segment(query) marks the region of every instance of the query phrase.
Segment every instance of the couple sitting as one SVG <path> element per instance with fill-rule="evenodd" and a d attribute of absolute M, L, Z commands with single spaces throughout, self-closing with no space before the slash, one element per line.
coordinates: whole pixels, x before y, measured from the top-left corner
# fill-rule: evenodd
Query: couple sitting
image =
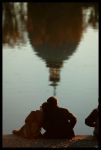
<path fill-rule="evenodd" d="M 63 138 L 72 139 L 75 135 L 73 129 L 76 123 L 76 117 L 71 113 L 67 110 L 68 109 L 58 107 L 57 103 L 57 99 L 55 97 L 51 97 L 47 99 L 47 102 L 43 103 L 40 109 L 41 110 L 32 111 L 25 120 L 25 124 L 24 125 L 21 129 L 17 131 L 18 130 L 13 130 L 13 134 L 26 138 L 30 139 L 41 138 L 48 138 L 52 139 L 59 138 Z M 45 131 L 46 132 L 42 134 L 41 132 L 41 128 L 43 128 Z"/>

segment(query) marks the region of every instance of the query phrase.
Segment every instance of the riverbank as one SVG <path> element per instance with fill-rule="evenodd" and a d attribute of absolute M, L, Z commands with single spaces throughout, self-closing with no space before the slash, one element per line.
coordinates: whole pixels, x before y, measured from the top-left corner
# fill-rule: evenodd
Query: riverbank
<path fill-rule="evenodd" d="M 3 148 L 21 148 L 19 147 L 24 148 L 28 147 L 31 148 L 62 148 L 83 147 L 87 148 L 88 147 L 93 148 L 91 147 L 98 148 L 98 144 L 97 142 L 92 136 L 88 135 L 76 135 L 74 139 L 73 137 L 73 139 L 69 141 L 66 139 L 54 139 L 56 140 L 52 139 L 51 140 L 47 139 L 39 139 L 35 140 L 37 139 L 30 140 L 15 136 L 16 135 L 11 134 L 7 135 L 3 135 L 3 137 L 2 144 Z"/>

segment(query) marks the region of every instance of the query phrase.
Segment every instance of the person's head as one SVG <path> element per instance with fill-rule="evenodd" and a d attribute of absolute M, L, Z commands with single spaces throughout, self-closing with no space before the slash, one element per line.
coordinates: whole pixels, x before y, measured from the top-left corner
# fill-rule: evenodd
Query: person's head
<path fill-rule="evenodd" d="M 57 99 L 56 98 L 52 96 L 53 97 L 49 97 L 47 100 L 47 104 L 48 103 L 50 107 L 57 107 Z"/>
<path fill-rule="evenodd" d="M 43 112 L 47 112 L 48 110 L 48 104 L 49 103 L 45 102 L 41 105 L 41 108 Z"/>

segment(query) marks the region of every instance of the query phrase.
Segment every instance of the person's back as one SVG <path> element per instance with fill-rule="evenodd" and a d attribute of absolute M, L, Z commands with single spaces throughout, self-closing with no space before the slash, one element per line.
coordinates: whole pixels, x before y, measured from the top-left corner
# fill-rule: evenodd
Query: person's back
<path fill-rule="evenodd" d="M 27 117 L 25 120 L 25 123 L 30 124 L 34 122 L 38 124 L 38 126 L 41 126 L 43 119 L 43 112 L 41 110 L 37 110 L 35 111 L 31 111 L 31 112 Z"/>
<path fill-rule="evenodd" d="M 94 127 L 94 131 L 93 134 L 98 140 L 99 134 L 99 109 L 97 109 L 99 108 L 95 109 L 89 114 L 85 120 L 85 123 L 87 126 Z"/>
<path fill-rule="evenodd" d="M 73 127 L 74 127 L 76 123 L 76 119 L 67 109 L 63 108 L 61 108 L 55 105 L 56 106 L 53 106 L 49 104 L 48 110 L 46 114 L 45 112 L 45 117 L 43 127 L 46 131 L 47 132 L 43 135 L 47 138 L 66 138 L 70 139 L 75 136 L 73 129 Z"/>
<path fill-rule="evenodd" d="M 64 138 L 68 137 L 66 138 L 70 139 L 75 136 L 73 129 L 74 126 L 76 122 L 76 118 L 70 113 L 69 112 L 69 111 L 63 108 L 56 107 L 58 108 L 54 109 L 51 110 L 53 111 L 51 111 L 49 116 L 47 116 L 47 121 L 45 121 L 49 123 L 48 124 L 46 128 L 47 128 L 47 132 L 50 133 L 51 136 L 54 137 L 60 138 Z"/>
<path fill-rule="evenodd" d="M 35 111 L 31 111 L 31 113 L 27 116 L 25 120 L 25 124 L 18 130 L 13 130 L 13 134 L 15 134 L 15 135 L 23 137 L 29 139 L 40 138 L 41 136 L 41 128 L 43 120 L 43 112 L 41 110 L 37 110 Z"/>

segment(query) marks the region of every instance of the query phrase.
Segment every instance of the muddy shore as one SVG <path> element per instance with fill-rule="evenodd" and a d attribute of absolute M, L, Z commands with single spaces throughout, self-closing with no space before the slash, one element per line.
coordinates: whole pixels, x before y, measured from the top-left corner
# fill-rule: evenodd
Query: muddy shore
<path fill-rule="evenodd" d="M 2 146 L 4 148 L 21 148 L 19 147 L 24 148 L 28 147 L 31 148 L 68 148 L 83 147 L 87 148 L 88 147 L 93 148 L 91 147 L 95 148 L 98 148 L 98 142 L 92 137 L 94 136 L 88 135 L 76 135 L 73 139 L 69 141 L 66 139 L 36 139 L 30 140 L 15 136 L 16 135 L 10 134 L 8 135 L 3 135 Z"/>

